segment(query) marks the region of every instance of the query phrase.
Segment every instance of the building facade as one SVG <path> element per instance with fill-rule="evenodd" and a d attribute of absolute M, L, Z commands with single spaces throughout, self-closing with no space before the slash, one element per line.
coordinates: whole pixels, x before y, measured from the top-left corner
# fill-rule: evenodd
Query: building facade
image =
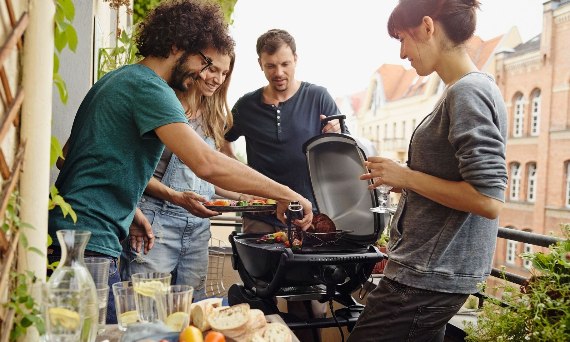
<path fill-rule="evenodd" d="M 560 235 L 560 224 L 570 223 L 570 59 L 570 1 L 566 0 L 546 1 L 543 5 L 543 30 L 539 35 L 509 51 L 504 51 L 496 55 L 496 80 L 507 105 L 509 130 L 507 148 L 507 161 L 509 180 L 505 206 L 501 214 L 500 221 L 501 226 L 514 229 L 549 235 Z M 497 266 L 504 265 L 514 272 L 523 274 L 530 265 L 517 257 L 520 253 L 533 251 L 533 246 L 505 240 L 499 238 L 495 262 Z"/>

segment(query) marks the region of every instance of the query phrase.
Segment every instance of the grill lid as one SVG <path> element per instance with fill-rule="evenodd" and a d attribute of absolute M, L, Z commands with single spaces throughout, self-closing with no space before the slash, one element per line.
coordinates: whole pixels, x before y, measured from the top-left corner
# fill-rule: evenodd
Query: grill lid
<path fill-rule="evenodd" d="M 363 244 L 373 244 L 378 238 L 384 228 L 386 215 L 371 213 L 370 208 L 377 206 L 376 190 L 369 190 L 368 186 L 372 182 L 360 180 L 359 176 L 367 172 L 364 163 L 366 156 L 354 138 L 344 133 L 325 133 L 308 140 L 303 146 L 303 151 L 306 155 L 312 189 L 318 211 L 327 215 L 333 220 L 337 229 L 351 231 L 343 238 Z M 344 115 L 328 117 L 329 121 L 335 118 L 343 119 Z M 340 127 L 344 127 L 343 121 Z"/>

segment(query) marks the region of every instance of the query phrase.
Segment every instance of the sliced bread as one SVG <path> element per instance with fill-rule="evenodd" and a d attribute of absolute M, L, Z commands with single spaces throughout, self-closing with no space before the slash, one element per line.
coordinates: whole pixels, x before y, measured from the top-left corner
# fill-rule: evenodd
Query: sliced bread
<path fill-rule="evenodd" d="M 250 306 L 246 302 L 229 307 L 217 308 L 208 314 L 208 322 L 212 329 L 221 332 L 225 335 L 230 338 L 244 334 L 247 330 L 247 325 L 250 315 Z"/>
<path fill-rule="evenodd" d="M 222 298 L 209 298 L 198 302 L 191 305 L 191 323 L 203 332 L 210 329 L 210 326 L 207 319 L 208 316 L 214 309 L 222 306 Z"/>
<path fill-rule="evenodd" d="M 288 327 L 282 324 L 278 323 L 268 323 L 265 328 L 263 335 L 263 339 L 264 338 L 266 342 L 292 342 L 292 337 L 290 331 Z"/>

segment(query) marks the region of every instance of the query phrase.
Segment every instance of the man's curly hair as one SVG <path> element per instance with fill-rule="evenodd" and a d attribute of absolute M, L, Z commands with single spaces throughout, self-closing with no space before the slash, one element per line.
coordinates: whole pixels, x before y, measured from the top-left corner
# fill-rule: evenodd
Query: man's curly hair
<path fill-rule="evenodd" d="M 194 54 L 208 47 L 212 47 L 221 53 L 227 54 L 232 51 L 235 44 L 229 34 L 228 27 L 223 14 L 219 6 L 211 1 L 201 0 L 172 0 L 162 2 L 153 10 L 146 17 L 137 27 L 136 42 L 138 49 L 138 54 L 145 57 L 150 56 L 167 58 L 170 54 L 173 46 L 187 53 Z"/>

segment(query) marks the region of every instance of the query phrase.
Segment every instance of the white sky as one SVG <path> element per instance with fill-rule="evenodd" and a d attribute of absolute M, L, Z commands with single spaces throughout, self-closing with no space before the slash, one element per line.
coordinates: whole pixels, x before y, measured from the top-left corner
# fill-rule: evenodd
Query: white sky
<path fill-rule="evenodd" d="M 234 21 L 232 33 L 236 43 L 236 64 L 229 91 L 230 106 L 242 95 L 268 83 L 258 65 L 255 47 L 257 37 L 272 27 L 288 30 L 296 38 L 298 59 L 296 78 L 326 87 L 334 98 L 355 93 L 365 89 L 373 72 L 384 63 L 401 64 L 409 68 L 409 63 L 399 60 L 399 42 L 388 36 L 386 26 L 387 19 L 398 0 L 238 0 L 233 17 Z M 542 31 L 542 8 L 543 0 L 481 0 L 482 5 L 478 15 L 478 27 L 476 32 L 482 39 L 487 40 L 505 33 L 514 26 L 518 28 L 523 40 L 527 41 Z"/>

